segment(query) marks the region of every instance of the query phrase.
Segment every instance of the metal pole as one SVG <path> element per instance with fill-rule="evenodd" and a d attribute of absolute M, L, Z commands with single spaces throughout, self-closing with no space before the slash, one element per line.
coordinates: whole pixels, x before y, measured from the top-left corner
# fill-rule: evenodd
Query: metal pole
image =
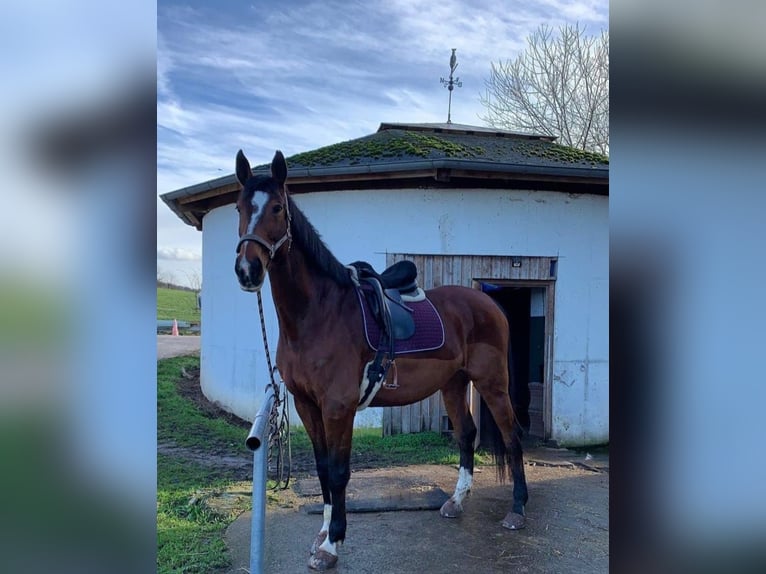
<path fill-rule="evenodd" d="M 253 482 L 250 563 L 250 574 L 262 574 L 264 565 L 263 549 L 265 526 L 266 497 L 269 419 L 275 400 L 274 388 L 270 384 L 267 388 L 264 400 L 257 413 L 246 441 L 247 447 L 254 452 L 253 469 Z"/>
<path fill-rule="evenodd" d="M 462 87 L 462 83 L 459 79 L 453 77 L 454 72 L 458 66 L 456 54 L 456 49 L 453 48 L 450 60 L 450 75 L 448 81 L 441 77 L 440 82 L 449 89 L 448 112 L 447 124 L 451 124 L 451 96 L 455 86 Z"/>

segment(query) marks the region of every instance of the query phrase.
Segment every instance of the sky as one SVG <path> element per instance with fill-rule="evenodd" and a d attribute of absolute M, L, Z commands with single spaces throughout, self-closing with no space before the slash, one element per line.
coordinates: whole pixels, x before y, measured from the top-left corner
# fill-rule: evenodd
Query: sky
<path fill-rule="evenodd" d="M 492 62 L 514 59 L 523 49 L 527 38 L 539 25 L 582 24 L 593 36 L 608 27 L 608 0 L 477 0 L 387 0 L 363 2 L 320 0 L 185 2 L 159 0 L 157 8 L 157 180 L 158 195 L 233 173 L 236 151 L 242 148 L 253 166 L 269 162 L 278 148 L 287 156 L 374 133 L 382 122 L 446 122 L 449 91 L 439 81 L 448 78 L 451 50 L 455 47 L 458 63 L 455 75 L 463 84 L 453 92 L 451 122 L 484 126 L 480 98 Z M 157 271 L 176 283 L 188 285 L 201 277 L 201 232 L 184 224 L 158 197 L 157 216 Z"/>

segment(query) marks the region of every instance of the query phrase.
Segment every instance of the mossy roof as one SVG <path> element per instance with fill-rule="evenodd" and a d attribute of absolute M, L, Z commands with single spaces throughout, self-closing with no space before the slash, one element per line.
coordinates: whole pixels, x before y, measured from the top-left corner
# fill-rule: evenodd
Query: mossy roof
<path fill-rule="evenodd" d="M 369 135 L 296 154 L 286 158 L 290 169 L 335 168 L 362 166 L 390 165 L 421 160 L 466 160 L 491 164 L 561 168 L 608 168 L 609 160 L 606 156 L 560 145 L 543 136 L 528 136 L 506 132 L 480 131 L 468 133 L 463 130 L 448 131 L 440 128 L 429 130 L 413 130 L 406 127 L 386 127 L 384 123 L 378 132 Z M 255 168 L 268 170 L 268 163 Z"/>
<path fill-rule="evenodd" d="M 328 190 L 384 187 L 388 185 L 434 185 L 489 186 L 506 185 L 581 193 L 608 194 L 609 159 L 605 156 L 560 145 L 550 136 L 517 134 L 491 128 L 454 124 L 382 124 L 376 133 L 286 157 L 289 170 L 289 182 L 293 193 Z M 232 202 L 238 186 L 234 175 L 229 175 L 164 194 L 160 197 L 184 221 L 200 229 L 202 218 L 210 209 Z M 269 173 L 270 163 L 254 167 L 254 172 Z"/>

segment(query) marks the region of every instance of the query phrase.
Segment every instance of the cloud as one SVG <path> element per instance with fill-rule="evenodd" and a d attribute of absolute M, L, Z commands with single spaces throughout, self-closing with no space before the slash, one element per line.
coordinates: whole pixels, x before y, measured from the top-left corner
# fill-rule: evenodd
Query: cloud
<path fill-rule="evenodd" d="M 157 247 L 157 256 L 158 260 L 183 261 L 201 261 L 201 253 L 182 248 L 174 247 Z"/>
<path fill-rule="evenodd" d="M 272 5 L 262 1 L 224 11 L 200 3 L 193 7 L 161 3 L 158 7 L 158 123 L 157 174 L 158 192 L 163 193 L 233 173 L 236 150 L 243 149 L 254 165 L 270 161 L 276 148 L 289 155 L 374 133 L 381 122 L 446 122 L 448 93 L 438 80 L 449 75 L 450 48 L 457 48 L 459 66 L 456 74 L 464 84 L 452 94 L 452 122 L 481 125 L 480 115 L 485 111 L 479 100 L 492 62 L 514 58 L 525 45 L 526 37 L 543 22 L 555 27 L 576 17 L 595 34 L 597 26 L 609 24 L 607 0 L 548 0 L 540 3 L 446 0 L 393 0 L 359 3 L 308 0 Z M 158 217 L 158 243 L 188 248 L 176 242 L 170 225 Z M 201 243 L 201 234 L 178 234 Z M 172 225 L 185 226 L 175 218 Z M 157 209 L 169 211 L 161 202 Z"/>

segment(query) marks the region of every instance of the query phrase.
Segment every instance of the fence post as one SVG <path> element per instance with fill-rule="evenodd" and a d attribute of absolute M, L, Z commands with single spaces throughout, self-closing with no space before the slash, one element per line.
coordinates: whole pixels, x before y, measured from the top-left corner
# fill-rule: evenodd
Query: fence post
<path fill-rule="evenodd" d="M 262 574 L 264 566 L 263 546 L 264 542 L 266 499 L 267 469 L 269 430 L 269 417 L 275 401 L 274 387 L 269 384 L 262 403 L 254 420 L 249 434 L 246 440 L 246 446 L 254 452 L 253 469 L 252 520 L 251 524 L 250 555 L 250 574 Z"/>

